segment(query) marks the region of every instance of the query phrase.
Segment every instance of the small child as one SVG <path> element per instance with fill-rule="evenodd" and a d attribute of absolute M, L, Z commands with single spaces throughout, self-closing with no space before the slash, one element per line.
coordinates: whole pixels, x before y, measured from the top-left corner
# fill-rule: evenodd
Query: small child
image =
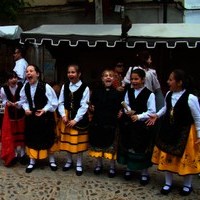
<path fill-rule="evenodd" d="M 145 185 L 149 183 L 150 178 L 148 172 L 148 168 L 152 165 L 151 161 L 152 131 L 146 126 L 145 121 L 149 118 L 149 114 L 156 113 L 155 102 L 155 95 L 148 89 L 144 86 L 145 80 L 145 71 L 139 68 L 132 71 L 130 79 L 131 83 L 130 87 L 128 88 L 124 99 L 126 111 L 124 113 L 121 118 L 120 129 L 120 136 L 118 156 L 118 162 L 127 166 L 124 176 L 125 180 L 130 180 L 131 176 L 131 172 L 134 170 L 141 170 L 140 183 L 141 185 Z"/>
<path fill-rule="evenodd" d="M 162 116 L 161 127 L 156 141 L 156 145 L 153 152 L 152 161 L 153 163 L 158 165 L 158 169 L 165 172 L 165 183 L 161 190 L 161 194 L 166 195 L 170 193 L 172 189 L 173 174 L 176 173 L 183 177 L 183 185 L 180 191 L 180 195 L 185 196 L 189 195 L 193 191 L 192 184 L 192 180 L 193 174 L 199 174 L 200 170 L 200 154 L 199 150 L 200 138 L 200 108 L 197 96 L 193 95 L 188 87 L 191 87 L 189 83 L 186 75 L 184 71 L 179 69 L 174 69 L 171 73 L 167 82 L 169 86 L 169 90 L 165 98 L 165 103 L 164 107 L 159 110 L 156 114 L 152 115 L 148 121 L 148 125 L 154 124 L 156 120 Z"/>
<path fill-rule="evenodd" d="M 80 78 L 81 74 L 80 67 L 76 64 L 70 64 L 67 69 L 67 75 L 68 79 L 64 85 L 62 86 L 59 98 L 59 104 L 58 109 L 59 113 L 62 118 L 60 125 L 60 150 L 67 152 L 67 161 L 63 168 L 63 171 L 67 171 L 73 167 L 72 154 L 77 154 L 76 171 L 76 176 L 81 176 L 83 172 L 83 167 L 82 162 L 83 152 L 88 150 L 88 133 L 87 129 L 89 123 L 87 109 L 88 111 L 88 105 L 90 94 L 89 88 L 86 84 L 82 82 Z"/>
<path fill-rule="evenodd" d="M 58 102 L 57 97 L 53 89 L 50 85 L 45 83 L 40 80 L 40 72 L 39 68 L 35 65 L 29 65 L 26 70 L 26 75 L 27 81 L 23 87 L 20 93 L 21 98 L 22 102 L 22 106 L 25 111 L 26 118 L 25 121 L 25 135 L 26 147 L 27 153 L 30 158 L 30 163 L 26 169 L 26 173 L 31 173 L 35 169 L 36 165 L 36 159 L 44 159 L 49 155 L 49 166 L 52 171 L 56 171 L 57 167 L 53 153 L 51 150 L 55 141 L 56 134 L 55 133 L 55 127 L 54 112 L 58 106 Z"/>
<path fill-rule="evenodd" d="M 89 142 L 90 146 L 89 155 L 97 159 L 96 165 L 94 169 L 94 174 L 98 174 L 102 173 L 103 167 L 102 158 L 110 159 L 110 168 L 107 175 L 111 178 L 116 175 L 115 163 L 117 151 L 117 131 L 118 114 L 121 108 L 120 96 L 120 92 L 115 89 L 113 85 L 114 77 L 114 71 L 107 69 L 102 72 L 102 85 L 92 91 L 90 104 L 90 112 L 92 112 L 92 119 L 91 124 L 89 130 Z"/>
<path fill-rule="evenodd" d="M 26 164 L 28 161 L 27 157 L 25 153 L 24 134 L 24 110 L 20 107 L 19 102 L 20 98 L 19 94 L 22 87 L 22 83 L 18 81 L 18 77 L 16 73 L 17 72 L 11 71 L 7 73 L 7 82 L 1 89 L 1 93 L 2 103 L 5 108 L 4 119 L 3 118 L 2 131 L 2 145 L 1 156 L 2 158 L 5 162 L 5 166 L 11 166 L 15 164 L 18 160 L 22 164 Z"/>

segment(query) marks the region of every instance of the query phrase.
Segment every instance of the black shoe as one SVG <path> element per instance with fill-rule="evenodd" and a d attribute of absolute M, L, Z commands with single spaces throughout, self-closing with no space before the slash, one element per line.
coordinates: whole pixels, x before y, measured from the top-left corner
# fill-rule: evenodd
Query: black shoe
<path fill-rule="evenodd" d="M 141 175 L 140 180 L 140 184 L 143 186 L 147 185 L 149 183 L 150 179 L 149 175 Z"/>
<path fill-rule="evenodd" d="M 76 174 L 77 176 L 81 176 L 83 174 L 83 170 L 82 166 L 76 166 Z M 81 168 L 81 170 L 77 170 L 77 168 Z"/>
<path fill-rule="evenodd" d="M 191 187 L 185 186 L 184 185 L 180 191 L 180 195 L 183 196 L 188 196 L 193 190 L 193 188 Z"/>
<path fill-rule="evenodd" d="M 20 164 L 25 165 L 27 165 L 29 162 L 29 158 L 25 153 L 23 156 L 19 158 L 19 160 Z"/>
<path fill-rule="evenodd" d="M 31 173 L 35 168 L 35 164 L 29 164 L 25 171 L 27 173 Z"/>
<path fill-rule="evenodd" d="M 162 188 L 160 192 L 160 193 L 164 195 L 168 195 L 171 191 L 172 190 L 172 186 L 171 185 L 165 184 Z M 165 186 L 169 188 L 168 189 L 164 189 Z"/>
<path fill-rule="evenodd" d="M 102 173 L 103 169 L 103 167 L 101 166 L 96 166 L 94 169 L 94 174 L 99 175 Z"/>
<path fill-rule="evenodd" d="M 10 167 L 11 167 L 17 164 L 18 160 L 17 156 L 16 158 L 15 156 L 10 162 L 10 163 L 5 166 Z"/>
<path fill-rule="evenodd" d="M 114 168 L 110 168 L 108 174 L 109 179 L 110 178 L 114 178 L 116 175 L 116 169 Z"/>
<path fill-rule="evenodd" d="M 70 163 L 70 162 L 65 163 L 67 164 L 68 163 L 70 165 L 66 167 L 65 165 L 62 169 L 62 171 L 68 171 L 68 170 L 73 168 L 73 162 Z"/>
<path fill-rule="evenodd" d="M 49 166 L 52 171 L 57 171 L 58 168 L 55 162 L 51 162 L 50 161 Z"/>
<path fill-rule="evenodd" d="M 124 172 L 124 179 L 128 181 L 132 179 L 132 172 L 127 170 Z"/>

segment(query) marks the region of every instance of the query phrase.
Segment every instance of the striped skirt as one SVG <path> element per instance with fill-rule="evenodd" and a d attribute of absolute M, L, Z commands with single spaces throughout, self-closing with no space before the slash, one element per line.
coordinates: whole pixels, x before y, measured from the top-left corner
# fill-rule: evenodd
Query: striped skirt
<path fill-rule="evenodd" d="M 65 151 L 72 153 L 78 153 L 83 152 L 88 150 L 88 131 L 79 131 L 75 129 L 64 126 L 66 125 L 61 121 L 60 126 L 60 136 L 59 145 L 59 149 Z"/>

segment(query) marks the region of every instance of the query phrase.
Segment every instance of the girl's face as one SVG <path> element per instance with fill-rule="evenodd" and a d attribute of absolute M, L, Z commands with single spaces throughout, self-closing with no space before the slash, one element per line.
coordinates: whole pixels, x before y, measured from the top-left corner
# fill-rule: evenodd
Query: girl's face
<path fill-rule="evenodd" d="M 117 63 L 115 67 L 114 71 L 120 74 L 122 74 L 124 70 L 124 66 L 123 63 L 119 62 L 121 63 Z"/>
<path fill-rule="evenodd" d="M 17 77 L 11 77 L 13 78 L 9 78 L 8 81 L 8 85 L 11 87 L 15 87 L 17 85 L 18 79 Z"/>
<path fill-rule="evenodd" d="M 102 81 L 105 86 L 105 87 L 109 87 L 113 84 L 114 78 L 114 73 L 111 71 L 104 71 L 102 77 Z"/>
<path fill-rule="evenodd" d="M 81 73 L 79 71 L 79 74 L 74 66 L 70 66 L 68 69 L 67 74 L 69 81 L 73 83 L 73 84 L 77 83 L 80 79 L 80 77 Z"/>
<path fill-rule="evenodd" d="M 132 73 L 131 75 L 130 82 L 131 80 L 131 84 L 134 89 L 138 89 L 143 87 L 144 85 L 145 79 L 141 78 L 137 73 Z"/>
<path fill-rule="evenodd" d="M 182 90 L 182 81 L 176 81 L 174 75 L 173 71 L 170 75 L 168 80 L 167 81 L 167 82 L 169 86 L 169 90 L 173 92 L 177 92 Z"/>
<path fill-rule="evenodd" d="M 151 65 L 152 61 L 152 59 L 150 55 L 146 62 L 150 65 Z"/>
<path fill-rule="evenodd" d="M 26 77 L 29 83 L 29 84 L 33 84 L 37 82 L 39 78 L 39 73 L 37 72 L 36 71 L 34 67 L 34 66 L 31 65 L 27 67 L 26 72 Z"/>

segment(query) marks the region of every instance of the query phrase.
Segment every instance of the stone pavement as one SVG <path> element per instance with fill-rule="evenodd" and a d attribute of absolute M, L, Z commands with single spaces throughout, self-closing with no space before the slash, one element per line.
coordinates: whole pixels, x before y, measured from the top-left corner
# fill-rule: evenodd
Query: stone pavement
<path fill-rule="evenodd" d="M 25 166 L 18 164 L 11 168 L 4 167 L 2 161 L 0 161 L 0 200 L 145 200 L 143 199 L 152 200 L 180 200 L 196 200 L 200 199 L 200 178 L 196 175 L 194 176 L 193 185 L 194 191 L 187 197 L 181 197 L 178 192 L 178 190 L 182 183 L 182 179 L 177 175 L 174 176 L 174 190 L 167 196 L 160 195 L 160 189 L 164 180 L 164 174 L 156 170 L 155 165 L 150 169 L 151 179 L 150 183 L 146 186 L 140 186 L 138 179 L 138 173 L 135 173 L 132 181 L 125 181 L 122 176 L 123 166 L 117 165 L 118 173 L 115 178 L 108 178 L 106 170 L 108 167 L 108 162 L 105 162 L 104 173 L 99 176 L 93 175 L 93 168 L 94 162 L 92 158 L 88 157 L 86 153 L 84 155 L 84 167 L 85 171 L 81 177 L 76 176 L 74 168 L 66 172 L 61 171 L 65 160 L 65 156 L 64 152 L 58 152 L 56 156 L 59 167 L 58 171 L 54 172 L 49 169 L 47 162 L 43 162 L 40 168 L 35 169 L 32 173 L 29 174 L 25 173 Z"/>

